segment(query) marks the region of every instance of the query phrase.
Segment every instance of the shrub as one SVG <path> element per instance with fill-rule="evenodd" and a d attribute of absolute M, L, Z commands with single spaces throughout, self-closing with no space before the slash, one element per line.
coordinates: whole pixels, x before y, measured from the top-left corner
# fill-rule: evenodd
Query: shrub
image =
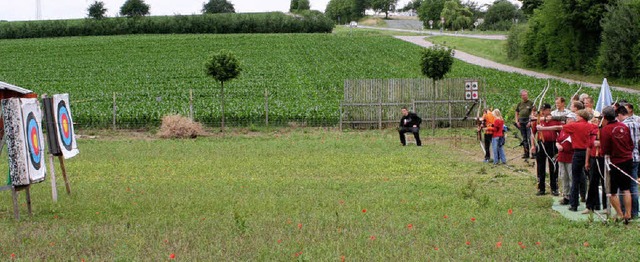
<path fill-rule="evenodd" d="M 162 118 L 162 123 L 158 135 L 162 138 L 195 138 L 199 135 L 203 135 L 205 133 L 203 127 L 200 123 L 195 122 L 188 118 L 178 115 L 167 115 Z"/>
<path fill-rule="evenodd" d="M 524 36 L 526 33 L 527 26 L 523 24 L 518 25 L 513 25 L 509 31 L 507 42 L 505 47 L 506 49 L 507 57 L 512 60 L 516 60 L 520 58 L 520 49 L 521 51 L 524 44 Z"/>

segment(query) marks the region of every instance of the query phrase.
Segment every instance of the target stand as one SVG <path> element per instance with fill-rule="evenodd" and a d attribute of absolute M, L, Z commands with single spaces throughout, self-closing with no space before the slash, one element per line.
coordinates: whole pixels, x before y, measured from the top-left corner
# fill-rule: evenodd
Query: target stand
<path fill-rule="evenodd" d="M 30 185 L 20 186 L 7 185 L 0 187 L 0 191 L 6 191 L 10 190 L 12 195 L 13 206 L 14 212 L 14 216 L 16 220 L 20 220 L 19 210 L 18 191 L 25 191 L 26 201 L 29 216 L 32 217 L 32 210 L 30 190 Z M 5 140 L 4 136 L 0 143 L 0 157 L 4 148 Z"/>

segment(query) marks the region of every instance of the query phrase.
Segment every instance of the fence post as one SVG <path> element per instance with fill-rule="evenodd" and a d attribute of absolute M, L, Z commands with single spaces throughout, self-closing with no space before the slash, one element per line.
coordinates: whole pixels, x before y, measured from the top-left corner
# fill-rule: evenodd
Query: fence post
<path fill-rule="evenodd" d="M 378 112 L 378 125 L 380 131 L 382 128 L 382 110 L 383 112 L 381 97 L 379 97 Z"/>
<path fill-rule="evenodd" d="M 448 103 L 448 112 L 449 128 L 452 128 L 452 107 L 451 100 L 449 100 Z"/>
<path fill-rule="evenodd" d="M 269 89 L 265 88 L 265 119 L 265 123 L 268 128 L 269 124 L 269 120 L 268 115 L 269 115 L 268 98 L 268 94 L 269 96 L 268 90 Z"/>
<path fill-rule="evenodd" d="M 114 91 L 113 96 L 113 113 L 112 126 L 113 130 L 116 130 L 116 110 L 117 112 L 116 105 L 116 94 Z"/>
<path fill-rule="evenodd" d="M 193 116 L 193 91 L 190 87 L 190 91 L 189 106 L 189 117 L 193 122 L 194 117 Z"/>
<path fill-rule="evenodd" d="M 343 127 L 343 102 L 340 102 L 339 113 L 339 129 L 342 133 Z"/>

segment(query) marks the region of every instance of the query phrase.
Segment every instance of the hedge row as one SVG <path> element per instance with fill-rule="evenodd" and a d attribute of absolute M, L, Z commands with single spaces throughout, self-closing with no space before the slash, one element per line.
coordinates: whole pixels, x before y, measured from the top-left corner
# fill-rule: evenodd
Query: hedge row
<path fill-rule="evenodd" d="M 279 12 L 243 14 L 215 14 L 193 15 L 162 16 L 129 18 L 122 17 L 97 20 L 93 19 L 69 20 L 31 21 L 19 22 L 0 22 L 0 39 L 38 38 L 51 37 L 84 36 L 139 34 L 185 34 L 204 33 L 221 34 L 244 33 L 330 33 L 334 27 L 334 23 L 318 11 L 309 11 L 299 15 L 289 15 Z"/>

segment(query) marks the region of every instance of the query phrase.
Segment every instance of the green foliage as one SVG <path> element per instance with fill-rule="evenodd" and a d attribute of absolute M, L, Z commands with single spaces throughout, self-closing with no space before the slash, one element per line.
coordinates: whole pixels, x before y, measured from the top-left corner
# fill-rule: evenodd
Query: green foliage
<path fill-rule="evenodd" d="M 330 0 L 325 10 L 325 14 L 331 19 L 341 24 L 345 24 L 351 21 L 356 21 L 363 17 L 364 9 L 360 12 L 356 6 L 355 0 Z"/>
<path fill-rule="evenodd" d="M 525 15 L 530 16 L 534 14 L 534 10 L 539 9 L 537 8 L 541 7 L 544 2 L 544 0 L 520 0 L 522 3 L 520 10 L 522 10 Z"/>
<path fill-rule="evenodd" d="M 334 27 L 333 22 L 318 11 L 305 11 L 298 18 L 278 12 L 268 13 L 223 14 L 190 15 L 141 17 L 136 19 L 118 18 L 110 18 L 99 20 L 88 19 L 76 20 L 63 20 L 16 22 L 0 23 L 0 39 L 81 36 L 136 34 L 174 34 L 207 33 L 220 34 L 243 33 L 330 33 Z"/>
<path fill-rule="evenodd" d="M 497 0 L 489 7 L 485 16 L 485 21 L 480 25 L 480 29 L 485 30 L 506 31 L 510 29 L 514 23 L 515 19 L 518 19 L 519 22 L 524 22 L 524 16 L 521 10 L 518 9 L 514 4 L 507 0 Z"/>
<path fill-rule="evenodd" d="M 505 46 L 507 57 L 512 60 L 516 60 L 521 58 L 521 53 L 520 53 L 523 48 L 524 43 L 524 39 L 526 32 L 527 28 L 526 24 L 519 24 L 517 25 L 513 25 L 509 31 L 506 44 Z"/>
<path fill-rule="evenodd" d="M 421 64 L 421 73 L 429 78 L 436 80 L 441 80 L 450 70 L 452 66 L 454 58 L 453 59 L 454 49 L 449 49 L 443 46 L 437 45 L 431 48 L 427 48 L 423 49 L 422 53 Z"/>
<path fill-rule="evenodd" d="M 466 28 L 470 29 L 473 23 L 472 19 L 473 13 L 467 8 L 462 6 L 459 2 L 459 0 L 447 0 L 444 4 L 441 14 L 441 16 L 445 18 L 445 24 L 444 26 L 452 30 L 458 30 Z"/>
<path fill-rule="evenodd" d="M 429 25 L 428 21 L 432 19 L 434 27 L 440 26 L 444 26 L 440 24 L 440 19 L 444 6 L 445 0 L 424 0 L 420 6 L 418 10 L 418 16 L 425 26 L 426 29 Z"/>
<path fill-rule="evenodd" d="M 385 19 L 389 18 L 388 17 L 388 13 L 394 10 L 396 7 L 398 0 L 370 0 L 371 2 L 371 8 L 376 12 L 380 12 L 385 13 Z"/>
<path fill-rule="evenodd" d="M 138 17 L 145 16 L 149 14 L 150 6 L 143 1 L 145 0 L 128 0 L 121 6 L 120 13 L 122 16 L 133 17 Z"/>
<path fill-rule="evenodd" d="M 107 11 L 107 10 L 104 6 L 104 2 L 100 1 L 95 1 L 95 2 L 91 4 L 87 10 L 88 12 L 88 16 L 89 18 L 98 19 L 102 19 L 106 17 L 105 15 Z"/>
<path fill-rule="evenodd" d="M 298 10 L 299 0 L 291 0 L 289 12 L 294 12 Z"/>
<path fill-rule="evenodd" d="M 213 56 L 206 64 L 206 69 L 207 75 L 215 79 L 220 82 L 225 82 L 234 79 L 239 76 L 242 70 L 239 62 L 235 55 L 225 50 L 222 50 Z"/>
<path fill-rule="evenodd" d="M 203 5 L 202 13 L 206 14 L 227 13 L 235 13 L 235 10 L 234 5 L 227 0 L 209 0 L 208 2 Z"/>
<path fill-rule="evenodd" d="M 617 4 L 610 7 L 602 22 L 603 31 L 602 36 L 602 43 L 600 47 L 599 67 L 606 76 L 626 78 L 640 78 L 640 1 L 636 0 L 621 0 Z"/>
<path fill-rule="evenodd" d="M 308 10 L 310 10 L 311 6 L 310 5 L 310 1 L 308 0 L 299 0 L 298 5 L 298 9 L 297 7 L 298 12 Z"/>
<path fill-rule="evenodd" d="M 468 0 L 462 3 L 462 7 L 463 7 L 469 10 L 472 14 L 472 22 L 478 21 L 478 19 L 484 18 L 486 11 L 483 10 L 485 6 L 481 6 L 478 2 L 470 0 Z"/>
<path fill-rule="evenodd" d="M 424 0 L 412 0 L 408 2 L 407 3 L 407 4 L 398 11 L 405 12 L 411 11 L 415 12 L 419 9 L 423 1 Z"/>
<path fill-rule="evenodd" d="M 554 69 L 560 71 L 576 71 L 585 73 L 594 72 L 597 56 L 593 56 L 598 50 L 601 40 L 601 29 L 600 21 L 606 11 L 604 7 L 608 0 L 572 0 L 568 1 L 558 0 L 547 0 L 533 16 L 530 28 L 527 32 L 524 48 L 522 53 L 528 65 Z"/>

